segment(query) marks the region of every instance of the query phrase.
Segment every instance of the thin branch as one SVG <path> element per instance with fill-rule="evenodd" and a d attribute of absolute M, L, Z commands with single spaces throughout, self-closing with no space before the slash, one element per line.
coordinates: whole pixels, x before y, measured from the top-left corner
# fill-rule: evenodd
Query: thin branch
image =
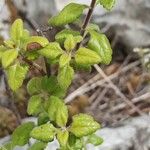
<path fill-rule="evenodd" d="M 71 101 L 76 97 L 82 94 L 84 94 L 89 91 L 97 87 L 98 86 L 100 86 L 106 82 L 106 80 L 104 79 L 100 79 L 102 80 L 97 81 L 100 77 L 99 73 L 98 75 L 95 76 L 89 80 L 77 89 L 68 95 L 65 100 L 66 103 Z M 140 61 L 136 61 L 124 67 L 118 71 L 114 73 L 107 77 L 111 80 L 116 78 L 122 73 L 124 73 L 129 70 L 140 64 Z"/>
<path fill-rule="evenodd" d="M 114 90 L 118 96 L 120 96 L 125 103 L 127 103 L 127 105 L 134 109 L 138 114 L 143 115 L 143 111 L 142 113 L 141 110 L 132 103 L 120 90 L 116 85 L 113 85 L 115 84 L 111 81 L 110 77 L 109 79 L 108 77 L 98 65 L 94 65 L 94 66 L 97 71 L 108 83 L 113 90 L 114 88 Z"/>
<path fill-rule="evenodd" d="M 82 37 L 83 36 L 84 37 L 85 32 L 86 28 L 88 25 L 91 19 L 96 3 L 96 0 L 92 0 L 90 6 L 90 7 L 84 21 L 80 31 Z M 82 41 L 77 45 L 77 49 L 80 47 L 83 41 Z"/>

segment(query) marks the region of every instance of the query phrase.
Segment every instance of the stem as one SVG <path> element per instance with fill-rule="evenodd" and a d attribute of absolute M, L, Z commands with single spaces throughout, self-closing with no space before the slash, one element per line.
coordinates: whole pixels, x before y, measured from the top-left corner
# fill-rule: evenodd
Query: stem
<path fill-rule="evenodd" d="M 83 36 L 84 37 L 86 27 L 87 27 L 91 19 L 94 9 L 94 8 L 96 4 L 96 0 L 92 0 L 90 6 L 90 7 L 84 21 L 80 31 L 82 37 Z M 80 47 L 83 41 L 82 41 L 77 45 L 77 49 Z"/>

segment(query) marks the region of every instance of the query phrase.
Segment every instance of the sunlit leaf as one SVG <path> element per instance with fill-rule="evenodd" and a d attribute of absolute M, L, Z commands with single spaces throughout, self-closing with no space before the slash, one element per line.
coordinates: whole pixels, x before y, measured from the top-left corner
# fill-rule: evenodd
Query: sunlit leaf
<path fill-rule="evenodd" d="M 50 25 L 57 26 L 61 26 L 65 25 L 69 23 L 71 23 L 77 20 L 82 14 L 84 9 L 88 7 L 85 5 L 75 3 L 71 3 L 66 6 L 64 8 L 58 15 L 51 18 L 50 17 L 49 23 Z"/>

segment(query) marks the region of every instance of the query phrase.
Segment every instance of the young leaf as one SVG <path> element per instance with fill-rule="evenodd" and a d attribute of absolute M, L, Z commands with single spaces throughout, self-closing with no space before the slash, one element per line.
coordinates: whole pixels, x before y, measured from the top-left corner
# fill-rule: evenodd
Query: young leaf
<path fill-rule="evenodd" d="M 88 138 L 87 143 L 90 143 L 96 146 L 97 146 L 103 143 L 103 139 L 95 134 L 91 134 L 93 135 L 89 135 Z"/>
<path fill-rule="evenodd" d="M 46 148 L 47 144 L 48 143 L 41 142 L 37 142 L 33 144 L 28 150 L 44 150 Z"/>
<path fill-rule="evenodd" d="M 14 65 L 9 67 L 7 71 L 8 83 L 10 87 L 13 91 L 15 91 L 22 85 L 23 81 L 24 80 L 28 70 L 28 67 L 26 66 L 22 66 L 18 64 L 16 64 Z"/>
<path fill-rule="evenodd" d="M 30 95 L 37 94 L 39 94 L 41 91 L 42 87 L 41 86 L 42 78 L 38 77 L 36 77 L 32 78 L 28 83 L 27 86 L 27 90 Z"/>
<path fill-rule="evenodd" d="M 47 113 L 46 112 L 42 112 L 42 114 L 41 112 L 38 118 L 38 126 L 43 125 L 41 124 L 45 124 L 49 121 L 49 117 Z"/>
<path fill-rule="evenodd" d="M 68 120 L 68 110 L 67 106 L 63 103 L 60 105 L 59 106 L 57 109 L 58 109 L 56 113 L 56 124 L 61 127 L 67 126 L 66 125 L 66 124 Z"/>
<path fill-rule="evenodd" d="M 58 82 L 61 87 L 65 89 L 67 89 L 71 83 L 71 82 L 73 78 L 74 72 L 73 68 L 68 65 L 67 65 L 64 67 L 59 69 L 58 76 L 57 75 Z"/>
<path fill-rule="evenodd" d="M 96 24 L 91 23 L 91 24 L 88 25 L 86 29 L 88 31 L 92 30 L 96 31 L 100 31 L 100 29 L 98 25 Z"/>
<path fill-rule="evenodd" d="M 18 54 L 18 51 L 14 49 L 10 49 L 12 50 L 8 50 L 3 53 L 2 58 L 2 65 L 5 69 L 6 68 L 12 63 L 13 63 L 13 61 L 17 58 Z"/>
<path fill-rule="evenodd" d="M 75 59 L 76 63 L 82 65 L 91 65 L 99 63 L 101 60 L 100 56 L 95 52 L 89 49 L 85 48 L 78 48 L 80 49 L 76 52 Z"/>
<path fill-rule="evenodd" d="M 60 68 L 65 67 L 65 65 L 69 64 L 70 60 L 71 60 L 71 56 L 69 54 L 65 53 L 63 54 L 62 54 L 60 58 L 59 63 Z"/>
<path fill-rule="evenodd" d="M 74 36 L 74 40 L 76 44 L 82 41 L 83 39 L 83 37 L 79 35 L 78 36 Z"/>
<path fill-rule="evenodd" d="M 67 35 L 79 36 L 80 34 L 80 32 L 69 29 L 65 29 L 61 31 L 62 32 L 57 33 L 55 37 L 56 41 L 58 41 L 60 43 L 64 43 L 65 39 L 69 36 Z"/>
<path fill-rule="evenodd" d="M 51 96 L 49 101 L 50 101 L 49 107 L 48 110 L 49 117 L 51 121 L 56 121 L 56 114 L 58 109 L 58 105 L 59 107 L 62 103 L 62 102 L 58 97 L 52 96 Z"/>
<path fill-rule="evenodd" d="M 109 64 L 112 58 L 112 50 L 109 42 L 107 38 L 104 34 L 100 34 L 95 31 L 90 31 L 91 38 L 90 39 L 89 44 L 88 42 L 88 47 L 92 50 L 98 53 L 102 60 L 102 63 L 107 64 Z"/>
<path fill-rule="evenodd" d="M 29 115 L 34 115 L 38 114 L 41 110 L 42 99 L 39 95 L 35 95 L 31 97 L 30 98 L 28 103 L 27 112 Z"/>
<path fill-rule="evenodd" d="M 63 53 L 63 51 L 60 46 L 59 43 L 55 42 L 52 42 L 50 43 L 45 47 L 38 51 L 38 53 L 47 58 L 54 59 Z"/>
<path fill-rule="evenodd" d="M 45 37 L 39 36 L 31 36 L 28 40 L 27 42 L 27 46 L 32 43 L 37 43 L 42 47 L 44 47 L 48 45 L 49 43 L 49 42 Z"/>
<path fill-rule="evenodd" d="M 68 141 L 69 135 L 69 133 L 66 129 L 65 131 L 59 130 L 57 133 L 57 139 L 59 142 L 60 146 L 65 147 Z"/>
<path fill-rule="evenodd" d="M 30 133 L 31 131 L 34 127 L 34 123 L 32 122 L 27 122 L 29 123 L 25 123 L 16 128 L 12 135 L 12 142 L 13 146 L 20 145 L 18 146 L 22 146 L 26 144 L 27 144 L 30 138 Z"/>
<path fill-rule="evenodd" d="M 68 120 L 68 111 L 67 107 L 62 100 L 54 96 L 51 96 L 50 98 L 50 102 L 48 110 L 48 115 L 49 113 L 50 120 L 56 122 L 57 125 L 61 127 L 65 126 Z"/>
<path fill-rule="evenodd" d="M 21 37 L 22 37 L 23 33 L 23 23 L 21 19 L 18 19 L 12 24 L 10 32 L 11 38 L 16 44 L 20 44 L 17 42 L 19 42 Z"/>
<path fill-rule="evenodd" d="M 64 44 L 65 49 L 68 51 L 70 51 L 74 49 L 76 45 L 76 42 L 73 36 L 74 35 L 68 35 L 68 36 L 65 41 Z"/>
<path fill-rule="evenodd" d="M 75 3 L 71 3 L 66 6 L 64 8 L 58 15 L 51 18 L 50 17 L 49 23 L 50 25 L 55 26 L 61 26 L 65 25 L 69 23 L 71 23 L 77 20 L 82 14 L 84 9 L 88 7 L 85 5 L 83 5 Z"/>
<path fill-rule="evenodd" d="M 45 142 L 49 142 L 53 140 L 56 132 L 56 128 L 51 124 L 45 124 L 34 128 L 31 132 L 31 134 L 30 134 L 32 138 Z"/>
<path fill-rule="evenodd" d="M 98 1 L 100 4 L 101 5 L 106 9 L 109 11 L 114 7 L 116 0 L 98 0 Z"/>
<path fill-rule="evenodd" d="M 86 136 L 91 134 L 93 133 L 100 128 L 100 125 L 95 121 L 94 121 L 93 117 L 90 116 L 85 114 L 81 114 L 73 116 L 73 121 L 70 128 L 70 132 L 72 132 L 75 136 L 80 137 Z"/>

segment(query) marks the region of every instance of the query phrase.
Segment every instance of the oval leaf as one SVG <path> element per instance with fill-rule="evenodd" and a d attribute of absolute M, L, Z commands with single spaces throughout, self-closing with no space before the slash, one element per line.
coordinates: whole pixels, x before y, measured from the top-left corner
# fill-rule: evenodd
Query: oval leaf
<path fill-rule="evenodd" d="M 88 7 L 85 5 L 83 5 L 75 3 L 71 3 L 66 6 L 64 8 L 58 15 L 53 17 L 49 20 L 49 24 L 53 26 L 61 26 L 65 25 L 69 23 L 71 23 L 77 20 L 82 14 L 84 9 Z"/>
<path fill-rule="evenodd" d="M 34 43 L 38 43 L 41 47 L 35 48 L 35 51 L 37 49 L 38 50 L 40 48 L 47 46 L 49 42 L 45 37 L 39 36 L 32 36 L 28 39 L 27 44 L 27 48 L 30 44 Z"/>
<path fill-rule="evenodd" d="M 80 65 L 93 65 L 99 63 L 101 60 L 100 56 L 95 52 L 89 49 L 85 48 L 81 48 L 76 52 L 75 59 L 76 63 Z"/>
<path fill-rule="evenodd" d="M 42 99 L 39 95 L 36 95 L 32 96 L 29 100 L 27 109 L 27 113 L 30 115 L 34 115 L 38 114 L 41 110 Z"/>
<path fill-rule="evenodd" d="M 68 141 L 69 136 L 69 132 L 67 130 L 63 131 L 59 130 L 57 133 L 57 140 L 58 140 L 61 147 L 65 147 Z"/>
<path fill-rule="evenodd" d="M 64 103 L 63 100 L 60 99 L 54 96 L 51 96 L 50 98 L 50 102 L 48 110 L 48 115 L 49 113 L 50 120 L 56 122 L 57 125 L 61 127 L 65 126 L 68 120 L 68 111 L 67 107 Z"/>
<path fill-rule="evenodd" d="M 70 51 L 74 49 L 76 45 L 76 42 L 73 36 L 74 35 L 68 35 L 68 36 L 65 41 L 64 44 L 65 49 L 68 51 Z"/>
<path fill-rule="evenodd" d="M 67 63 L 68 65 L 71 59 L 71 56 L 69 54 L 65 53 L 63 54 L 62 54 L 60 58 L 59 63 L 60 68 L 61 68 L 67 65 Z"/>
<path fill-rule="evenodd" d="M 16 128 L 12 135 L 12 143 L 15 147 L 17 145 L 22 146 L 28 143 L 28 142 L 30 138 L 30 133 L 31 131 L 34 127 L 34 123 L 32 122 L 27 122 L 29 123 L 25 123 Z"/>
<path fill-rule="evenodd" d="M 18 54 L 18 51 L 14 49 L 10 49 L 12 50 L 8 50 L 4 52 L 3 51 L 2 58 L 2 65 L 5 69 L 6 68 L 12 63 L 13 63 L 13 61 L 17 58 Z"/>
<path fill-rule="evenodd" d="M 94 121 L 93 117 L 90 116 L 85 114 L 81 114 L 73 116 L 73 121 L 70 128 L 70 132 L 72 132 L 75 136 L 80 137 L 86 136 L 91 134 L 93 133 L 100 128 L 100 125 L 95 121 Z"/>
<path fill-rule="evenodd" d="M 96 146 L 97 146 L 103 143 L 103 139 L 100 137 L 94 134 L 90 135 L 88 137 L 87 143 L 90 143 Z"/>
<path fill-rule="evenodd" d="M 56 128 L 51 124 L 45 124 L 34 128 L 31 132 L 31 134 L 30 134 L 32 138 L 45 142 L 49 142 L 53 140 L 56 132 Z"/>
<path fill-rule="evenodd" d="M 74 72 L 73 68 L 68 65 L 67 65 L 64 67 L 59 69 L 58 76 L 57 75 L 58 82 L 62 88 L 67 89 L 71 83 L 72 79 L 73 81 Z"/>
<path fill-rule="evenodd" d="M 36 94 L 40 94 L 42 87 L 41 86 L 42 78 L 38 77 L 36 77 L 32 78 L 28 83 L 27 86 L 27 90 L 30 95 Z"/>
<path fill-rule="evenodd" d="M 105 35 L 104 34 L 100 34 L 95 31 L 90 31 L 91 38 L 90 39 L 89 44 L 88 42 L 88 47 L 92 50 L 93 50 L 98 53 L 102 60 L 102 63 L 107 64 L 109 64 L 112 59 L 112 51 L 109 41 Z"/>
<path fill-rule="evenodd" d="M 50 43 L 44 48 L 38 51 L 39 54 L 47 58 L 54 59 L 60 55 L 61 55 L 63 51 L 60 46 L 59 43 L 55 42 L 52 42 Z"/>
<path fill-rule="evenodd" d="M 23 34 L 23 23 L 21 19 L 16 19 L 18 20 L 14 20 L 16 21 L 12 24 L 10 32 L 11 38 L 17 45 L 20 43 L 18 43 Z"/>
<path fill-rule="evenodd" d="M 15 91 L 19 88 L 20 88 L 23 82 L 23 80 L 24 80 L 28 70 L 28 67 L 26 66 L 22 66 L 18 64 L 16 64 L 14 65 L 9 67 L 7 71 L 8 83 L 10 87 L 13 91 Z"/>

